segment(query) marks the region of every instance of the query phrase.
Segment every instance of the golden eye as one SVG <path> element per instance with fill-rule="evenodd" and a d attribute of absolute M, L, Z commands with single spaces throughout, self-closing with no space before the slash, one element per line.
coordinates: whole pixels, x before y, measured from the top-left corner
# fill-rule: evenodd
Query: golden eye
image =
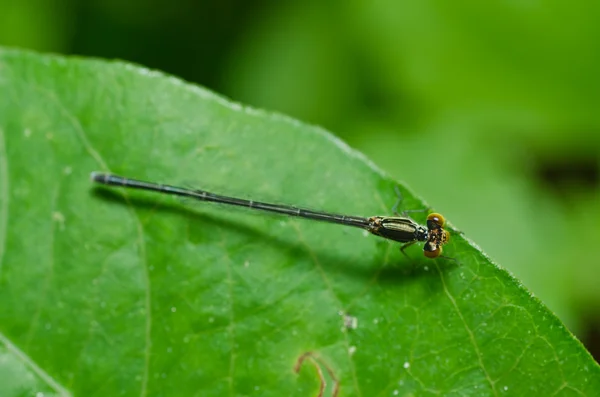
<path fill-rule="evenodd" d="M 434 222 L 436 224 L 440 227 L 443 227 L 445 223 L 445 219 L 441 214 L 437 213 L 432 213 L 428 215 L 427 220 L 430 221 Z"/>
<path fill-rule="evenodd" d="M 441 246 L 437 246 L 434 250 L 430 251 L 424 250 L 424 255 L 428 258 L 436 258 L 440 256 L 442 252 L 442 248 Z"/>

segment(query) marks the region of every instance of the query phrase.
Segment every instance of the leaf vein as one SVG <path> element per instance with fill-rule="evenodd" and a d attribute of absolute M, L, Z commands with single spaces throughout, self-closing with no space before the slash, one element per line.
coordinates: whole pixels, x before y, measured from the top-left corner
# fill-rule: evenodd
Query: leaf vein
<path fill-rule="evenodd" d="M 444 290 L 444 292 L 450 301 L 463 324 L 468 335 L 470 341 L 474 349 L 477 356 L 479 365 L 484 373 L 487 380 L 491 388 L 494 395 L 498 395 L 494 382 L 491 378 L 484 364 L 481 352 L 476 340 L 473 332 L 467 323 L 455 299 L 450 292 L 445 281 L 443 274 L 440 269 L 439 265 L 435 261 L 435 265 L 441 280 Z"/>
<path fill-rule="evenodd" d="M 147 390 L 148 386 L 151 349 L 151 324 L 152 320 L 151 305 L 151 282 L 149 273 L 145 246 L 143 225 L 136 213 L 135 219 L 138 233 L 140 250 L 140 259 L 143 266 L 146 285 L 145 302 L 144 300 L 146 318 L 145 327 L 145 333 L 144 366 L 142 378 L 142 384 L 140 396 L 144 397 L 148 394 Z M 126 198 L 130 207 L 132 206 L 126 196 Z"/>
<path fill-rule="evenodd" d="M 71 393 L 50 375 L 45 371 L 32 359 L 24 352 L 17 347 L 13 342 L 0 331 L 0 340 L 6 347 L 8 351 L 9 351 L 17 357 L 49 386 L 61 397 L 70 397 Z"/>
<path fill-rule="evenodd" d="M 9 196 L 8 165 L 7 155 L 6 151 L 4 131 L 0 127 L 0 276 L 2 269 L 3 261 L 5 250 L 7 235 L 8 214 Z"/>
<path fill-rule="evenodd" d="M 300 230 L 297 226 L 295 222 L 292 222 L 293 226 L 299 236 L 299 240 L 302 241 L 303 245 L 307 251 L 325 284 L 329 292 L 338 303 L 338 307 L 343 307 L 339 298 L 335 293 L 331 284 L 325 272 L 313 250 L 307 245 L 304 239 Z M 350 345 L 347 333 L 343 333 L 344 337 L 345 348 L 351 370 L 355 388 L 358 396 L 362 396 L 358 382 L 356 371 L 350 350 Z"/>
<path fill-rule="evenodd" d="M 40 292 L 38 295 L 38 299 L 36 307 L 27 335 L 25 344 L 26 348 L 29 346 L 37 329 L 42 310 L 43 304 L 48 302 L 47 297 L 49 286 L 54 275 L 54 248 L 56 229 L 56 221 L 50 218 L 51 225 L 50 229 L 50 233 L 48 233 L 49 245 L 51 251 L 50 255 L 47 255 L 50 263 L 44 277 L 43 285 Z M 52 199 L 51 211 L 54 212 L 55 210 L 58 193 L 60 190 L 60 183 L 55 190 Z"/>

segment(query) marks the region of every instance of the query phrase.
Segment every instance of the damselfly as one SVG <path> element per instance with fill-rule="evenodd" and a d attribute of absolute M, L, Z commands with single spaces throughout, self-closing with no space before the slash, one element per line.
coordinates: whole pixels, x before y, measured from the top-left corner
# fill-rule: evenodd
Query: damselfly
<path fill-rule="evenodd" d="M 211 193 L 203 190 L 190 189 L 126 178 L 110 174 L 93 172 L 91 176 L 93 181 L 102 184 L 129 188 L 146 190 L 196 199 L 197 200 L 231 205 L 291 216 L 361 228 L 375 235 L 398 242 L 404 243 L 401 247 L 402 254 L 408 246 L 418 242 L 424 242 L 424 255 L 429 258 L 435 258 L 440 256 L 442 252 L 442 246 L 450 240 L 450 233 L 444 229 L 445 219 L 440 213 L 432 213 L 427 216 L 426 226 L 420 225 L 409 217 L 393 216 L 379 216 L 365 217 L 351 216 L 299 208 L 292 206 L 275 204 L 243 199 Z"/>

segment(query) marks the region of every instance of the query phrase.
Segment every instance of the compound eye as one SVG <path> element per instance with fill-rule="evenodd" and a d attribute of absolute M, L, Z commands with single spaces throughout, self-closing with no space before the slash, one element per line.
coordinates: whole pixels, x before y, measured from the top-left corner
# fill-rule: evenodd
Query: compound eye
<path fill-rule="evenodd" d="M 433 250 L 429 251 L 428 250 L 424 250 L 424 256 L 428 258 L 436 258 L 440 256 L 442 252 L 442 247 L 440 246 L 436 246 Z"/>
<path fill-rule="evenodd" d="M 437 213 L 432 213 L 428 215 L 427 220 L 429 224 L 429 221 L 434 222 L 437 226 L 442 227 L 443 227 L 445 223 L 445 219 L 441 214 Z"/>

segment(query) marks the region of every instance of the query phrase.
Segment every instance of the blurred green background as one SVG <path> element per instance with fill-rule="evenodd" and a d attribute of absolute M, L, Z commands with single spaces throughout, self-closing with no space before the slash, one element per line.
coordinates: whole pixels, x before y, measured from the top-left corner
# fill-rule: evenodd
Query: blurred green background
<path fill-rule="evenodd" d="M 60 53 L 123 59 L 159 69 L 207 87 L 245 104 L 282 112 L 307 122 L 322 125 L 362 152 L 390 174 L 409 185 L 545 302 L 587 346 L 598 360 L 600 356 L 600 175 L 600 3 L 589 0 L 572 3 L 557 1 L 419 1 L 278 1 L 104 0 L 3 0 L 0 4 L 0 44 Z"/>

